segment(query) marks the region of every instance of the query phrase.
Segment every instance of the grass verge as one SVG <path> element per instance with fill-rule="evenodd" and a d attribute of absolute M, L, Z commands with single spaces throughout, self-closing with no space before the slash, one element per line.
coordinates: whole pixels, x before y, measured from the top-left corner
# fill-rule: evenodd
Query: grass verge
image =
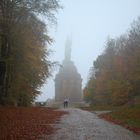
<path fill-rule="evenodd" d="M 99 115 L 99 117 L 116 124 L 118 124 L 130 130 L 139 135 L 140 135 L 140 105 L 136 105 L 132 107 L 125 106 L 117 107 L 109 106 L 105 105 L 107 106 L 99 105 L 101 106 L 95 106 L 85 107 L 81 108 L 81 109 L 89 111 L 103 111 L 108 110 L 112 111 L 112 112 L 105 114 L 103 114 Z"/>

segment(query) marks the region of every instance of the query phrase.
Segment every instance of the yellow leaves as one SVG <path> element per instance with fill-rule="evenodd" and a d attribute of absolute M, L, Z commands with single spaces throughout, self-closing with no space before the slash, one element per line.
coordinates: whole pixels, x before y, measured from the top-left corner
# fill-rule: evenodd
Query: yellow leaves
<path fill-rule="evenodd" d="M 83 94 L 84 98 L 88 97 L 88 91 L 86 87 L 85 87 L 83 91 Z"/>
<path fill-rule="evenodd" d="M 131 86 L 127 81 L 121 80 L 117 80 L 115 81 L 116 80 L 112 81 L 112 85 L 110 90 L 112 91 L 112 104 L 117 105 L 121 105 L 127 102 L 128 98 L 129 91 L 133 88 Z"/>
<path fill-rule="evenodd" d="M 136 23 L 126 36 L 124 35 L 116 39 L 108 39 L 104 52 L 100 55 L 98 57 L 94 63 L 93 70 L 94 68 L 93 75 L 90 77 L 94 76 L 94 82 L 93 82 L 89 80 L 87 84 L 91 85 L 90 88 L 91 90 L 91 86 L 94 86 L 94 91 L 92 94 L 93 98 L 97 101 L 97 100 L 103 102 L 104 102 L 110 99 L 111 103 L 117 105 L 121 105 L 127 103 L 130 99 L 139 94 L 140 88 L 140 36 L 140 31 L 139 33 L 140 25 L 140 19 L 137 19 L 139 20 L 134 23 Z"/>

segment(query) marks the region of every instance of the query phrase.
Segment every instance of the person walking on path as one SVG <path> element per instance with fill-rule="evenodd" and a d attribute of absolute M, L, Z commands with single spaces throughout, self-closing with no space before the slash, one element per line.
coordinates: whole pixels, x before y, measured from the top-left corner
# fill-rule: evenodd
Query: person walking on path
<path fill-rule="evenodd" d="M 68 107 L 69 99 L 64 99 L 64 108 L 67 108 Z"/>

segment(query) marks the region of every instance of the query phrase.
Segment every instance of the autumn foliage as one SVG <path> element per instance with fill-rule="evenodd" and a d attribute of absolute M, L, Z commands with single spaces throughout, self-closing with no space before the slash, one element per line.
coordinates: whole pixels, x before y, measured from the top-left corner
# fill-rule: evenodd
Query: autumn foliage
<path fill-rule="evenodd" d="M 0 140 L 32 140 L 44 138 L 45 136 L 50 134 L 54 132 L 55 131 L 54 128 L 52 128 L 51 124 L 55 123 L 59 118 L 60 117 L 66 113 L 61 111 L 57 111 L 54 109 L 52 109 L 44 107 L 40 108 L 34 107 L 27 107 L 29 108 L 21 107 L 0 107 Z"/>
<path fill-rule="evenodd" d="M 51 73 L 51 68 L 54 63 L 49 60 L 49 56 L 50 52 L 48 47 L 52 43 L 53 39 L 48 35 L 48 23 L 55 23 L 56 21 L 55 14 L 58 10 L 60 8 L 59 3 L 57 0 L 26 0 L 0 0 L 0 104 L 4 105 L 6 104 L 20 106 L 27 106 L 31 104 L 34 100 L 39 93 L 40 95 L 40 88 L 46 80 Z M 40 18 L 46 19 L 46 23 Z"/>
<path fill-rule="evenodd" d="M 134 101 L 135 96 L 140 96 L 140 64 L 140 16 L 137 20 L 132 23 L 131 27 L 127 33 L 115 39 L 109 38 L 108 39 L 105 45 L 105 49 L 103 53 L 97 57 L 97 58 L 93 63 L 93 65 L 91 69 L 89 79 L 86 86 L 84 90 L 84 99 L 94 104 L 99 104 L 120 105 L 127 104 L 131 105 L 135 102 Z"/>

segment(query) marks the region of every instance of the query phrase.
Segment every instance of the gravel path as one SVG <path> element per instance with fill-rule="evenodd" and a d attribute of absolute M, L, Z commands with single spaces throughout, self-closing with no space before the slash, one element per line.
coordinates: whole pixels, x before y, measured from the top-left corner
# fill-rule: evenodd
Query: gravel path
<path fill-rule="evenodd" d="M 61 110 L 70 112 L 69 113 L 68 115 L 64 115 L 59 122 L 54 125 L 55 128 L 59 128 L 56 132 L 55 134 L 51 135 L 45 139 L 52 140 L 140 140 L 140 137 L 136 135 L 128 130 L 118 125 L 113 124 L 106 121 L 98 118 L 96 114 L 81 110 L 79 109 L 69 108 L 67 109 L 61 109 Z"/>

